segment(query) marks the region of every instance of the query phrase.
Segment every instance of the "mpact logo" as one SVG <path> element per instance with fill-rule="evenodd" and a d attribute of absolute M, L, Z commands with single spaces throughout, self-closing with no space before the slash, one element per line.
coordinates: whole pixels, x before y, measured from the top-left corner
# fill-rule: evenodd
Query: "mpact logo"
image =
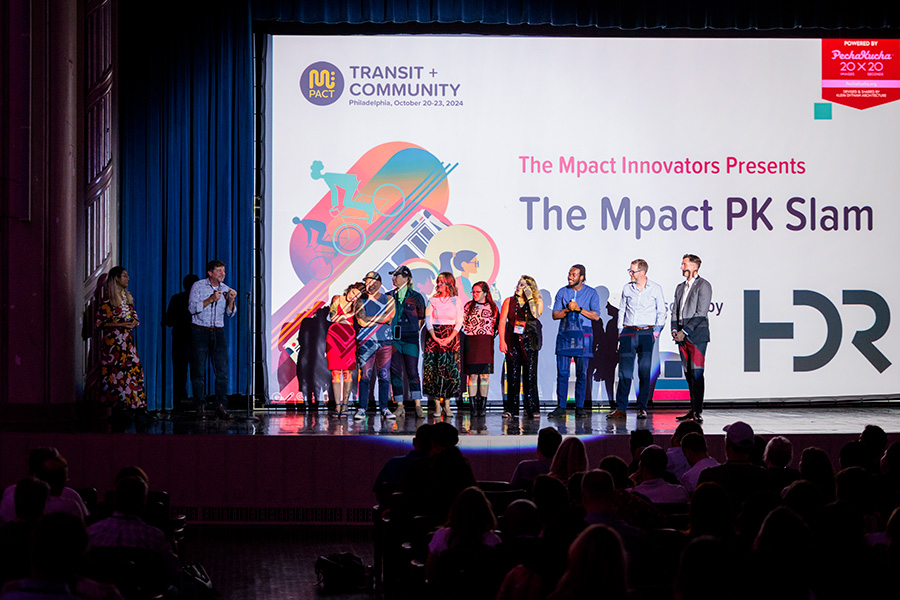
<path fill-rule="evenodd" d="M 314 105 L 323 106 L 333 104 L 341 95 L 344 88 L 344 78 L 340 70 L 334 65 L 325 61 L 319 61 L 308 66 L 300 77 L 300 87 L 305 98 Z"/>

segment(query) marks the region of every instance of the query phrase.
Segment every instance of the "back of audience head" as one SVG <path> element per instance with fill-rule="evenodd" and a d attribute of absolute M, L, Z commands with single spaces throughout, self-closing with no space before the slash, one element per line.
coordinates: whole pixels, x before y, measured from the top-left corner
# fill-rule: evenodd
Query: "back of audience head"
<path fill-rule="evenodd" d="M 825 499 L 820 489 L 812 483 L 804 479 L 800 479 L 790 484 L 784 491 L 783 500 L 784 505 L 790 508 L 803 519 L 808 525 L 813 526 L 817 523 L 818 519 L 825 504 Z"/>
<path fill-rule="evenodd" d="M 726 456 L 728 461 L 738 461 L 745 462 L 750 460 L 750 456 L 755 442 L 755 436 L 752 427 L 748 424 L 742 421 L 737 421 L 726 426 L 722 429 L 726 432 Z"/>
<path fill-rule="evenodd" d="M 763 459 L 766 466 L 772 468 L 785 468 L 789 466 L 793 458 L 793 446 L 789 439 L 783 436 L 775 436 L 769 440 L 765 448 Z"/>
<path fill-rule="evenodd" d="M 612 477 L 617 490 L 627 489 L 633 486 L 633 482 L 628 476 L 628 464 L 620 457 L 614 455 L 610 455 L 603 458 L 599 464 L 599 468 L 609 473 Z"/>
<path fill-rule="evenodd" d="M 431 431 L 432 449 L 432 453 L 436 453 L 448 448 L 455 447 L 459 441 L 459 433 L 456 427 L 446 422 L 441 421 L 433 424 Z"/>
<path fill-rule="evenodd" d="M 857 440 L 853 440 L 843 445 L 840 450 L 839 457 L 839 465 L 842 470 L 851 467 L 861 467 L 867 470 L 872 469 L 873 461 L 871 455 L 863 442 Z"/>
<path fill-rule="evenodd" d="M 816 447 L 809 447 L 802 450 L 799 469 L 803 478 L 809 481 L 818 487 L 824 495 L 826 501 L 831 501 L 834 497 L 834 471 L 830 459 L 824 451 Z"/>
<path fill-rule="evenodd" d="M 413 445 L 414 449 L 427 455 L 431 453 L 432 445 L 433 429 L 434 425 L 426 423 L 419 426 L 416 431 L 413 441 Z"/>
<path fill-rule="evenodd" d="M 51 513 L 39 520 L 31 539 L 29 555 L 34 576 L 38 579 L 52 581 L 61 581 L 70 579 L 79 567 L 88 546 L 88 535 L 84 523 L 80 518 L 64 513 Z"/>
<path fill-rule="evenodd" d="M 900 442 L 895 442 L 886 449 L 881 459 L 881 463 L 880 464 L 882 473 L 887 473 L 900 474 Z"/>
<path fill-rule="evenodd" d="M 35 476 L 43 467 L 45 462 L 48 460 L 59 457 L 60 455 L 57 449 L 52 447 L 36 447 L 29 452 L 28 461 L 28 473 Z"/>
<path fill-rule="evenodd" d="M 51 496 L 59 496 L 62 492 L 68 479 L 68 465 L 66 460 L 61 455 L 44 460 L 44 462 L 35 474 L 38 478 L 48 483 Z"/>
<path fill-rule="evenodd" d="M 672 437 L 672 446 L 680 446 L 685 436 L 691 433 L 703 435 L 703 430 L 702 426 L 699 422 L 692 420 L 687 420 L 681 422 L 677 425 Z"/>
<path fill-rule="evenodd" d="M 784 558 L 787 562 L 805 555 L 811 542 L 811 535 L 809 527 L 800 516 L 788 507 L 780 506 L 768 513 L 753 543 L 753 550 Z"/>
<path fill-rule="evenodd" d="M 888 438 L 886 432 L 879 426 L 868 423 L 860 434 L 859 439 L 869 450 L 872 456 L 876 458 L 880 457 L 884 452 L 888 444 Z"/>
<path fill-rule="evenodd" d="M 530 500 L 520 498 L 509 504 L 503 514 L 503 524 L 502 531 L 506 539 L 513 539 L 521 537 L 538 537 L 541 527 L 537 506 Z"/>
<path fill-rule="evenodd" d="M 658 445 L 651 445 L 644 448 L 640 456 L 640 469 L 643 480 L 658 478 L 662 477 L 665 473 L 668 462 L 667 456 L 664 450 Z"/>
<path fill-rule="evenodd" d="M 653 436 L 651 431 L 647 429 L 636 429 L 631 432 L 629 439 L 630 450 L 633 456 L 641 449 L 653 444 Z"/>
<path fill-rule="evenodd" d="M 44 481 L 34 477 L 27 477 L 17 482 L 14 492 L 14 504 L 16 517 L 19 521 L 33 523 L 40 519 L 43 514 L 49 494 L 50 489 L 48 484 Z"/>
<path fill-rule="evenodd" d="M 533 500 L 538 510 L 541 521 L 545 524 L 550 522 L 562 515 L 568 510 L 569 501 L 567 487 L 562 481 L 549 475 L 539 475 L 535 480 L 532 494 Z"/>
<path fill-rule="evenodd" d="M 740 564 L 732 544 L 720 538 L 709 535 L 703 535 L 695 538 L 688 542 L 681 554 L 675 582 L 675 598 L 682 600 L 732 600 L 738 598 L 739 585 L 735 585 L 735 566 Z"/>
<path fill-rule="evenodd" d="M 566 570 L 553 593 L 549 595 L 549 600 L 573 600 L 597 596 L 598 581 L 602 582 L 604 599 L 623 599 L 627 597 L 626 565 L 624 548 L 620 536 L 612 529 L 604 525 L 591 525 L 584 530 L 570 546 Z"/>
<path fill-rule="evenodd" d="M 873 508 L 873 500 L 875 496 L 874 482 L 870 473 L 863 468 L 858 466 L 841 469 L 835 476 L 835 491 L 836 499 L 847 503 L 865 512 L 871 512 Z"/>
<path fill-rule="evenodd" d="M 863 513 L 848 503 L 840 501 L 830 503 L 823 507 L 819 525 L 817 529 L 818 541 L 824 549 L 842 553 L 853 552 L 864 546 L 864 536 L 865 530 Z"/>
<path fill-rule="evenodd" d="M 578 437 L 572 436 L 563 440 L 553 458 L 550 469 L 550 474 L 558 478 L 562 481 L 567 482 L 570 475 L 576 472 L 589 470 L 588 461 L 585 445 Z"/>
<path fill-rule="evenodd" d="M 127 477 L 137 477 L 143 480 L 149 489 L 149 478 L 146 472 L 141 468 L 134 465 L 122 467 L 116 475 L 114 481 L 114 485 L 118 485 L 119 481 Z"/>
<path fill-rule="evenodd" d="M 609 510 L 614 507 L 616 487 L 612 476 L 609 472 L 599 469 L 595 469 L 585 473 L 582 479 L 582 503 L 587 510 L 605 509 Z"/>
<path fill-rule="evenodd" d="M 586 471 L 578 471 L 570 475 L 567 482 L 567 488 L 570 504 L 574 506 L 583 506 L 582 493 L 582 482 Z"/>
<path fill-rule="evenodd" d="M 691 537 L 710 535 L 725 539 L 733 538 L 735 531 L 735 520 L 731 497 L 724 488 L 717 483 L 707 482 L 699 485 L 693 493 L 689 509 L 690 533 Z"/>
<path fill-rule="evenodd" d="M 482 490 L 475 486 L 462 490 L 451 506 L 446 525 L 451 529 L 451 544 L 477 544 L 481 542 L 485 533 L 496 529 L 497 521 L 490 504 Z"/>
<path fill-rule="evenodd" d="M 537 447 L 538 454 L 547 460 L 552 460 L 562 442 L 562 436 L 556 428 L 552 427 L 545 427 L 540 430 L 538 434 Z"/>
<path fill-rule="evenodd" d="M 142 515 L 146 504 L 148 488 L 146 482 L 139 477 L 125 477 L 117 482 L 115 494 L 115 508 L 117 512 L 127 515 Z"/>
<path fill-rule="evenodd" d="M 765 467 L 763 458 L 766 446 L 766 440 L 759 435 L 754 435 L 753 445 L 752 446 L 749 459 L 752 464 L 762 467 Z"/>
<path fill-rule="evenodd" d="M 708 449 L 705 437 L 699 433 L 692 432 L 686 434 L 681 441 L 681 445 L 682 451 L 689 464 L 693 465 L 708 456 Z"/>

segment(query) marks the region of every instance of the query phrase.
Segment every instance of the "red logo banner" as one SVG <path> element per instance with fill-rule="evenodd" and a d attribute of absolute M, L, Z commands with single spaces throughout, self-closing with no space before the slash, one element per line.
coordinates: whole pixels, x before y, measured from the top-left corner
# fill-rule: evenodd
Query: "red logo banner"
<path fill-rule="evenodd" d="M 864 40 L 822 39 L 822 98 L 831 102 L 862 110 L 900 99 L 900 40 Z"/>

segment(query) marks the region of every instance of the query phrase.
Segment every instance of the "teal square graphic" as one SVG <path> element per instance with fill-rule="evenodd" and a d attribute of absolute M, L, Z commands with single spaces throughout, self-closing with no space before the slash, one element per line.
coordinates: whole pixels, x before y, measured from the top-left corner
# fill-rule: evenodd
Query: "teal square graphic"
<path fill-rule="evenodd" d="M 832 120 L 832 103 L 814 103 L 814 119 L 819 120 Z"/>

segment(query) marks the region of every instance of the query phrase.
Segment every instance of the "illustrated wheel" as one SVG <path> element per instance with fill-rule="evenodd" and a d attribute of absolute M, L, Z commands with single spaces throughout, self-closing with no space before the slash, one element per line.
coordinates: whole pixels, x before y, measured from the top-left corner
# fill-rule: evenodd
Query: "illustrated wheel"
<path fill-rule="evenodd" d="M 403 192 L 400 187 L 394 184 L 387 183 L 381 185 L 376 188 L 372 196 L 373 202 L 376 212 L 384 216 L 394 216 L 400 213 L 405 207 L 405 198 Z"/>
<path fill-rule="evenodd" d="M 345 223 L 336 229 L 333 235 L 333 243 L 336 251 L 345 256 L 354 256 L 360 253 L 365 246 L 366 236 L 362 228 L 353 223 Z"/>
<path fill-rule="evenodd" d="M 316 280 L 323 281 L 329 278 L 333 272 L 333 265 L 325 256 L 315 256 L 310 262 L 308 266 L 310 275 Z"/>

